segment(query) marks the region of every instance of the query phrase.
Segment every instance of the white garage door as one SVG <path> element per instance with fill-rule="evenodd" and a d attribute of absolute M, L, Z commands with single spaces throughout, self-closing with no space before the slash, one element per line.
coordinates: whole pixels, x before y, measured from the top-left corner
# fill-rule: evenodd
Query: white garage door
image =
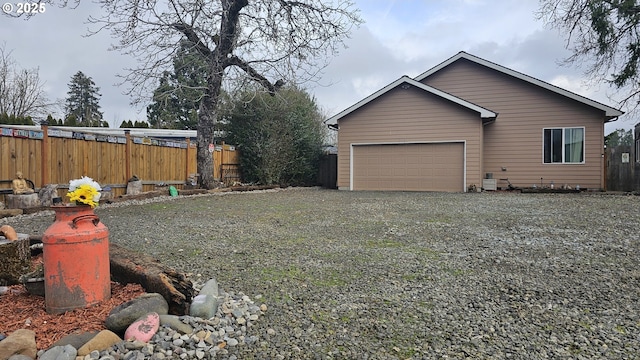
<path fill-rule="evenodd" d="M 354 145 L 352 155 L 353 183 L 352 190 L 390 190 L 413 191 L 440 191 L 453 192 L 464 191 L 464 144 L 460 142 L 455 143 L 399 144 L 369 145 Z"/>

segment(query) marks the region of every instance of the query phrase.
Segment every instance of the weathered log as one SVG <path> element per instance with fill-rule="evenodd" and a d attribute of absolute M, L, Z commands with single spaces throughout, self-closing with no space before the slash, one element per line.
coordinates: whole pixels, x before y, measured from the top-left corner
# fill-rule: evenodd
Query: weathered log
<path fill-rule="evenodd" d="M 238 192 L 249 191 L 264 190 L 280 188 L 280 186 L 278 185 L 248 185 L 246 186 L 233 186 L 229 188 L 233 191 L 240 191 Z"/>
<path fill-rule="evenodd" d="M 4 237 L 0 237 L 0 285 L 15 285 L 20 284 L 20 276 L 31 271 L 31 266 L 30 241 L 28 235 L 24 234 L 18 234 L 18 239 L 11 241 L 6 240 Z"/>
<path fill-rule="evenodd" d="M 9 217 L 14 216 L 21 215 L 24 213 L 23 209 L 1 209 L 0 212 L 0 218 Z"/>
<path fill-rule="evenodd" d="M 208 193 L 208 190 L 206 189 L 183 189 L 178 191 L 179 195 L 191 195 L 204 194 Z"/>
<path fill-rule="evenodd" d="M 110 244 L 110 256 L 111 276 L 113 280 L 122 283 L 135 283 L 139 284 L 148 292 L 158 293 L 162 295 L 169 304 L 169 313 L 176 315 L 184 315 L 188 314 L 189 306 L 195 292 L 192 282 L 186 278 L 185 274 L 180 273 L 175 270 L 160 263 L 158 260 L 146 255 L 138 253 L 114 244 Z"/>

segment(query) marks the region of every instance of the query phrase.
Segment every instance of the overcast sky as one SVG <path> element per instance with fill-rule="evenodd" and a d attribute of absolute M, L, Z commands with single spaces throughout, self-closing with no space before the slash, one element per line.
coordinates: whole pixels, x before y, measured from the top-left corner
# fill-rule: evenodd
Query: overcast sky
<path fill-rule="evenodd" d="M 560 66 L 558 62 L 569 54 L 564 48 L 564 38 L 555 31 L 546 29 L 542 21 L 536 19 L 534 14 L 538 7 L 538 0 L 355 0 L 365 22 L 347 42 L 348 48 L 342 51 L 324 71 L 320 84 L 308 85 L 310 91 L 328 115 L 334 115 L 404 75 L 416 76 L 459 52 L 464 51 L 612 106 L 617 105 L 607 97 L 613 91 L 605 86 L 587 87 L 579 69 Z M 37 15 L 28 20 L 0 16 L 0 41 L 23 69 L 37 68 L 50 99 L 66 99 L 70 78 L 80 70 L 95 81 L 102 95 L 100 102 L 105 120 L 114 128 L 125 120 L 146 120 L 145 109 L 132 107 L 129 98 L 121 93 L 127 88 L 115 86 L 119 81 L 116 75 L 124 73 L 123 69 L 135 66 L 134 60 L 107 49 L 114 41 L 107 32 L 85 38 L 88 26 L 85 21 L 89 14 L 99 15 L 100 8 L 91 2 L 84 0 L 77 9 L 61 9 L 49 6 L 45 13 Z M 625 116 L 606 126 L 606 133 L 618 128 L 631 129 L 636 121 Z"/>

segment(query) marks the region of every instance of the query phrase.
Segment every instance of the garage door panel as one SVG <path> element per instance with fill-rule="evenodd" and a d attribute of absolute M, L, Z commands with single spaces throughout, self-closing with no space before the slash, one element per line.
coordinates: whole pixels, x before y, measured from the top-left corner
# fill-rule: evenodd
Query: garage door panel
<path fill-rule="evenodd" d="M 464 174 L 464 143 L 428 143 L 426 144 L 412 144 L 358 145 L 353 147 L 353 190 L 388 190 L 421 191 L 459 191 L 463 190 Z"/>

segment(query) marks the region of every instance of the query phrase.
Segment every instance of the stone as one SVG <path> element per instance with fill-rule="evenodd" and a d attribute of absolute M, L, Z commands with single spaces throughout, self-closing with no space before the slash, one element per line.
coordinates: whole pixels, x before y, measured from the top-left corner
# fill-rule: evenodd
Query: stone
<path fill-rule="evenodd" d="M 136 298 L 122 304 L 111 310 L 105 321 L 106 328 L 116 333 L 120 333 L 126 330 L 133 322 L 147 314 L 153 312 L 157 313 L 159 315 L 164 315 L 168 314 L 168 303 L 163 297 L 163 296 L 157 293 L 150 293 L 148 294 L 144 294 Z"/>
<path fill-rule="evenodd" d="M 189 315 L 195 317 L 199 317 L 204 319 L 208 319 L 214 317 L 217 311 L 218 305 L 217 297 L 211 295 L 205 294 L 200 294 L 193 298 L 190 308 Z"/>
<path fill-rule="evenodd" d="M 77 352 L 76 348 L 71 345 L 66 345 L 62 346 L 55 346 L 51 347 L 42 354 L 38 359 L 41 360 L 75 360 L 76 356 L 77 356 Z"/>
<path fill-rule="evenodd" d="M 237 339 L 231 338 L 227 341 L 227 344 L 230 346 L 235 346 L 239 344 L 237 343 L 239 343 Z"/>
<path fill-rule="evenodd" d="M 33 360 L 33 358 L 29 357 L 29 356 L 17 354 L 18 355 L 13 355 L 7 360 Z"/>
<path fill-rule="evenodd" d="M 116 344 L 122 341 L 120 337 L 113 332 L 108 330 L 101 331 L 95 336 L 81 347 L 77 350 L 77 356 L 85 356 L 96 350 L 99 351 L 103 351 Z"/>
<path fill-rule="evenodd" d="M 158 331 L 160 323 L 159 315 L 155 312 L 151 312 L 140 318 L 131 324 L 125 331 L 124 340 L 136 340 L 142 342 L 148 342 L 153 336 Z"/>
<path fill-rule="evenodd" d="M 49 207 L 53 205 L 53 199 L 59 197 L 57 192 L 58 184 L 48 184 L 41 188 L 38 194 L 41 206 Z"/>
<path fill-rule="evenodd" d="M 52 344 L 52 348 L 58 346 L 63 347 L 67 345 L 70 345 L 76 349 L 78 349 L 98 334 L 96 330 L 95 332 L 86 332 L 78 334 L 71 334 L 64 337 Z"/>
<path fill-rule="evenodd" d="M 219 287 L 217 282 L 213 277 L 205 283 L 196 297 L 192 301 L 189 313 L 192 316 L 207 319 L 214 317 L 218 309 L 219 304 L 218 300 L 219 294 Z"/>
<path fill-rule="evenodd" d="M 191 334 L 194 330 L 190 325 L 183 323 L 177 315 L 160 315 L 160 325 L 169 327 L 180 332 L 184 334 Z"/>
<path fill-rule="evenodd" d="M 212 278 L 205 283 L 201 289 L 199 293 L 199 295 L 211 295 L 217 298 L 219 295 L 219 288 L 218 284 L 216 280 Z"/>
<path fill-rule="evenodd" d="M 146 344 L 146 343 L 141 341 L 135 340 L 131 341 L 126 341 L 124 344 L 124 348 L 128 350 L 140 350 L 144 348 Z"/>
<path fill-rule="evenodd" d="M 19 329 L 8 335 L 4 340 L 0 341 L 0 359 L 7 359 L 14 355 L 24 355 L 35 359 L 37 355 L 37 347 L 35 339 L 35 332 L 27 329 Z"/>

